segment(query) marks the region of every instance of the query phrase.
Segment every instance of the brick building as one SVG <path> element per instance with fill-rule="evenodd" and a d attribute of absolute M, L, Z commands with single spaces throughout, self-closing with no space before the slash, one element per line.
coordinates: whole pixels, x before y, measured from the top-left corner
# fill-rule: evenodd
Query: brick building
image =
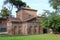
<path fill-rule="evenodd" d="M 32 9 L 28 8 L 23 8 L 25 7 L 18 9 L 18 11 L 16 13 L 16 18 L 8 18 L 10 19 L 6 22 L 7 28 L 6 26 L 7 32 L 6 30 L 7 34 L 19 34 L 23 35 L 32 34 L 38 34 L 43 33 L 42 28 L 41 29 L 40 23 L 37 19 L 37 13 L 36 15 L 37 11 L 37 10 Z"/>

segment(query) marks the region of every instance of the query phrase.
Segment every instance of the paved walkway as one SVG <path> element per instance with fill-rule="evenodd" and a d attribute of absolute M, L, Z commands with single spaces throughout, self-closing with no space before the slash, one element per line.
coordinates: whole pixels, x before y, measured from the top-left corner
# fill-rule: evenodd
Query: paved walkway
<path fill-rule="evenodd" d="M 0 34 L 7 34 L 7 32 L 0 32 Z"/>

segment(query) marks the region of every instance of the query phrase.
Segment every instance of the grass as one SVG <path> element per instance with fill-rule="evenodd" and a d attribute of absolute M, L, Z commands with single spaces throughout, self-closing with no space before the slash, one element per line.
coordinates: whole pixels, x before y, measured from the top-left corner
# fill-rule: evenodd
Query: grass
<path fill-rule="evenodd" d="M 60 40 L 60 35 L 49 34 L 45 34 L 35 35 L 25 35 L 27 36 L 19 35 L 7 35 L 1 34 L 0 36 L 0 40 Z"/>

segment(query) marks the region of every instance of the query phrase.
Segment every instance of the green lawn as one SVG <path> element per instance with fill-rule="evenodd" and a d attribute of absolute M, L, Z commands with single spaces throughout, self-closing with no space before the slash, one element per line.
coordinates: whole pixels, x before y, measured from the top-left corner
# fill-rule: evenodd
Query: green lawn
<path fill-rule="evenodd" d="M 2 35 L 4 34 L 0 35 L 0 40 L 60 40 L 60 35 L 49 34 L 45 34 L 35 35 L 27 35 L 25 36 L 21 35 L 23 36 L 19 35 Z"/>

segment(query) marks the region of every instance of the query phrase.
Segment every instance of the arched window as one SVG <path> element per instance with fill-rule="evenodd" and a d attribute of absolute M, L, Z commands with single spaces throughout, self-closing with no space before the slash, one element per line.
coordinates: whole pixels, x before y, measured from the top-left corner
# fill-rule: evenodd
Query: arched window
<path fill-rule="evenodd" d="M 18 31 L 19 34 L 21 34 L 21 26 L 19 26 Z"/>
<path fill-rule="evenodd" d="M 28 30 L 28 34 L 31 34 L 32 28 L 32 26 L 29 26 Z"/>
<path fill-rule="evenodd" d="M 16 34 L 17 26 L 14 26 L 14 34 Z"/>

